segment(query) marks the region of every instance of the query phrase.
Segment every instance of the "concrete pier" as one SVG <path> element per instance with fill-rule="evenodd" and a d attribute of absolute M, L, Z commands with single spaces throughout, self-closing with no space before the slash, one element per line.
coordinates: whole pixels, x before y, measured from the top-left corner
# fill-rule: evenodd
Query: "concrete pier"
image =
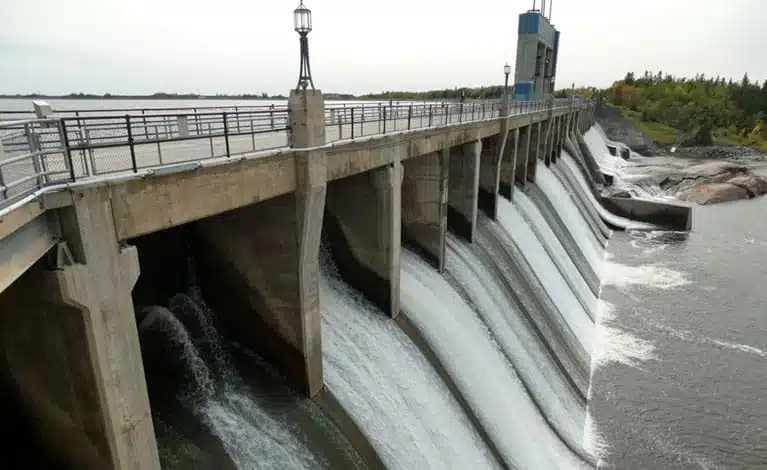
<path fill-rule="evenodd" d="M 9 372 L 30 415 L 34 417 L 38 431 L 51 450 L 73 468 L 98 469 L 156 469 L 160 467 L 144 374 L 131 291 L 140 273 L 136 248 L 118 243 L 109 195 L 105 188 L 91 188 L 74 193 L 74 204 L 59 211 L 62 234 L 69 244 L 61 244 L 52 270 L 45 270 L 40 262 L 0 296 L 0 306 L 4 352 Z"/>
<path fill-rule="evenodd" d="M 543 126 L 541 122 L 538 122 L 532 129 L 532 133 L 528 153 L 528 158 L 526 174 L 527 181 L 534 182 L 538 160 L 542 158 L 543 144 L 544 143 L 543 136 Z"/>
<path fill-rule="evenodd" d="M 327 230 L 334 259 L 344 279 L 359 290 L 391 317 L 396 317 L 399 312 L 399 294 L 401 219 L 401 192 L 403 176 L 402 163 L 397 163 L 332 182 L 328 189 L 328 209 L 326 215 Z"/>
<path fill-rule="evenodd" d="M 203 247 L 198 253 L 198 260 L 204 268 L 200 279 L 206 299 L 218 313 L 224 326 L 247 345 L 277 366 L 305 395 L 312 397 L 322 389 L 322 370 L 319 293 L 319 249 L 326 195 L 327 159 L 324 151 L 313 150 L 296 153 L 294 163 L 296 191 L 254 205 L 233 210 L 198 222 Z M 291 91 L 291 142 L 298 148 L 314 147 L 324 142 L 324 102 L 320 91 Z"/>
<path fill-rule="evenodd" d="M 507 153 L 509 148 L 509 137 L 508 126 L 503 123 L 500 134 L 483 140 L 481 149 L 479 183 L 478 206 L 490 219 L 495 219 L 497 211 L 497 200 L 503 172 L 513 171 L 513 167 L 509 162 L 510 157 Z"/>
<path fill-rule="evenodd" d="M 447 213 L 449 158 L 449 150 L 442 150 L 403 161 L 402 204 L 402 229 L 403 243 L 414 245 L 437 270 L 443 272 L 445 263 L 445 240 L 447 228 Z"/>
<path fill-rule="evenodd" d="M 499 194 L 509 200 L 511 200 L 514 190 L 515 182 L 520 176 L 524 179 L 526 157 L 518 158 L 520 155 L 520 138 L 521 130 L 517 128 L 508 133 L 507 141 L 501 161 L 501 165 L 499 187 Z"/>
<path fill-rule="evenodd" d="M 476 227 L 478 204 L 480 158 L 482 147 L 481 140 L 477 140 L 452 149 L 450 155 L 449 185 L 448 198 L 448 227 L 467 240 L 472 241 Z"/>
<path fill-rule="evenodd" d="M 515 183 L 524 188 L 528 181 L 527 175 L 530 150 L 532 139 L 532 125 L 515 130 L 519 138 L 516 148 L 517 153 L 515 161 Z"/>

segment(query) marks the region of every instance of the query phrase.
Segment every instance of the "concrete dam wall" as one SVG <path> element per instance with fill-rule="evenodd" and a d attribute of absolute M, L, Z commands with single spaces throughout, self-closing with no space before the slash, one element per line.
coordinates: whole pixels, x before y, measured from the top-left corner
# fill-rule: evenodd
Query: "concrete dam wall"
<path fill-rule="evenodd" d="M 580 135 L 594 123 L 591 108 L 568 108 L 410 132 L 326 146 L 322 94 L 308 91 L 291 95 L 291 151 L 200 170 L 75 188 L 47 201 L 46 212 L 15 223 L 21 230 L 42 215 L 55 230 L 47 245 L 32 244 L 0 295 L 5 382 L 20 399 L 42 446 L 72 468 L 152 469 L 167 464 L 168 425 L 196 435 L 205 458 L 231 468 L 247 468 L 252 459 L 271 459 L 245 443 L 278 436 L 292 469 L 332 463 L 331 468 L 435 468 L 443 458 L 462 468 L 580 468 L 593 464 L 579 442 L 589 376 L 593 314 L 599 291 L 600 256 L 611 230 L 621 227 L 609 214 L 663 227 L 689 228 L 689 210 L 642 201 L 602 199 L 598 191 L 606 182 Z M 266 402 L 252 397 L 253 386 L 281 379 L 310 403 L 295 417 L 315 437 L 302 439 L 279 433 L 279 420 L 260 414 Z M 175 370 L 191 388 L 154 384 Z M 525 451 L 525 428 L 539 438 L 541 447 Z M 26 253 L 18 230 L 8 231 L 2 240 L 19 237 L 17 253 Z M 253 427 L 249 415 L 273 428 Z M 162 365 L 177 350 L 184 351 L 178 360 Z M 519 413 L 519 424 L 507 413 Z"/>

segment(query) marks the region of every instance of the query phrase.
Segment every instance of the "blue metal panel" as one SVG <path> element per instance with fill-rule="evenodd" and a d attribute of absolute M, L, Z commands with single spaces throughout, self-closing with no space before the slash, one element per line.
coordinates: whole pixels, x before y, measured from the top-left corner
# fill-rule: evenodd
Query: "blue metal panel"
<path fill-rule="evenodd" d="M 532 93 L 533 89 L 533 82 L 516 82 L 514 89 L 514 100 L 523 101 L 527 101 L 531 100 Z"/>
<path fill-rule="evenodd" d="M 558 52 L 560 32 L 556 30 L 554 38 L 553 57 L 552 56 L 553 63 L 552 72 L 552 76 L 556 77 L 556 73 L 558 61 Z"/>
<path fill-rule="evenodd" d="M 519 21 L 518 34 L 537 34 L 539 30 L 539 20 L 541 16 L 539 13 L 528 12 L 519 15 Z"/>

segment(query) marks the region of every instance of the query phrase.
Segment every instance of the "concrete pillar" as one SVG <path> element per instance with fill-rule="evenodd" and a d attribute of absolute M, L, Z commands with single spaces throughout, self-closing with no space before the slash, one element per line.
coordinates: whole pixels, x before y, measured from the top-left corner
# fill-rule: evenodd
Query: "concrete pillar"
<path fill-rule="evenodd" d="M 402 234 L 405 243 L 415 246 L 435 268 L 442 272 L 445 265 L 445 249 L 447 222 L 448 179 L 449 167 L 449 151 L 445 149 L 403 161 L 402 206 Z"/>
<path fill-rule="evenodd" d="M 532 124 L 519 129 L 514 130 L 519 134 L 519 140 L 517 146 L 517 156 L 515 162 L 515 179 L 523 188 L 526 187 L 527 181 L 528 162 L 530 158 L 531 148 L 530 148 L 533 141 L 533 131 Z"/>
<path fill-rule="evenodd" d="M 201 241 L 196 260 L 201 264 L 199 276 L 205 298 L 216 311 L 224 327 L 229 329 L 238 339 L 272 363 L 306 396 L 313 398 L 323 387 L 319 295 L 319 249 L 326 195 L 327 164 L 325 151 L 297 151 L 294 157 L 297 188 L 295 192 L 199 221 L 198 225 Z M 291 127 L 290 144 L 298 149 L 322 145 L 325 139 L 324 100 L 319 90 L 291 91 L 289 102 Z"/>
<path fill-rule="evenodd" d="M 42 438 L 59 457 L 72 468 L 97 469 L 160 469 L 131 292 L 139 275 L 138 255 L 135 248 L 118 243 L 108 188 L 89 188 L 74 193 L 74 205 L 59 211 L 62 235 L 72 250 L 62 248 L 62 262 L 55 271 L 45 271 L 38 264 L 0 296 L 1 326 L 6 366 Z"/>
<path fill-rule="evenodd" d="M 332 182 L 328 189 L 328 211 L 326 217 L 327 230 L 334 259 L 343 278 L 360 291 L 387 314 L 394 318 L 399 314 L 399 291 L 401 228 L 401 194 L 403 170 L 400 162 Z"/>
<path fill-rule="evenodd" d="M 546 166 L 549 166 L 551 163 L 552 143 L 554 123 L 553 122 L 553 118 L 549 118 L 544 124 L 544 133 L 540 157 L 543 161 Z"/>
<path fill-rule="evenodd" d="M 519 176 L 520 172 L 524 180 L 524 161 L 520 169 L 518 163 L 520 136 L 520 129 L 516 128 L 508 133 L 507 141 L 501 161 L 501 165 L 499 187 L 499 194 L 511 200 L 513 193 L 515 181 Z"/>
<path fill-rule="evenodd" d="M 604 184 L 606 183 L 605 179 L 597 162 L 590 150 L 581 133 L 576 133 L 575 138 L 584 160 L 586 167 L 594 181 L 599 184 Z"/>
<path fill-rule="evenodd" d="M 543 126 L 541 122 L 534 124 L 528 155 L 528 158 L 526 172 L 526 177 L 529 182 L 534 182 L 538 161 L 541 157 L 543 142 Z"/>
<path fill-rule="evenodd" d="M 495 136 L 485 139 L 482 143 L 480 159 L 480 167 L 478 197 L 478 208 L 492 219 L 496 219 L 497 205 L 497 199 L 501 182 L 501 173 L 505 168 L 508 172 L 509 167 L 513 172 L 513 167 L 507 164 L 504 165 L 504 159 L 510 158 L 505 154 L 508 150 L 509 146 L 508 139 L 509 135 L 508 128 L 508 121 L 504 120 L 499 134 Z"/>
<path fill-rule="evenodd" d="M 455 231 L 455 233 L 471 241 L 476 228 L 477 218 L 480 158 L 482 146 L 480 139 L 450 150 L 450 159 L 448 207 L 448 227 Z"/>

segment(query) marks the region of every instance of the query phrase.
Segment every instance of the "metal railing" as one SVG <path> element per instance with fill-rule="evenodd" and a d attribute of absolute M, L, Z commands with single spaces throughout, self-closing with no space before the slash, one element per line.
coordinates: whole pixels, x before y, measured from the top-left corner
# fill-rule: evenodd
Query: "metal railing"
<path fill-rule="evenodd" d="M 144 169 L 165 167 L 186 162 L 201 162 L 209 159 L 224 158 L 289 147 L 289 113 L 287 107 L 268 106 L 234 110 L 218 108 L 202 112 L 148 113 L 133 113 L 121 114 L 115 110 L 87 115 L 66 115 L 55 118 L 0 121 L 0 210 L 46 186 L 116 173 L 137 172 Z M 325 109 L 326 143 L 350 139 L 499 118 L 503 107 L 500 100 L 457 103 L 439 103 L 332 105 Z M 507 102 L 507 116 L 572 107 L 578 108 L 587 104 L 566 99 L 553 101 Z"/>

